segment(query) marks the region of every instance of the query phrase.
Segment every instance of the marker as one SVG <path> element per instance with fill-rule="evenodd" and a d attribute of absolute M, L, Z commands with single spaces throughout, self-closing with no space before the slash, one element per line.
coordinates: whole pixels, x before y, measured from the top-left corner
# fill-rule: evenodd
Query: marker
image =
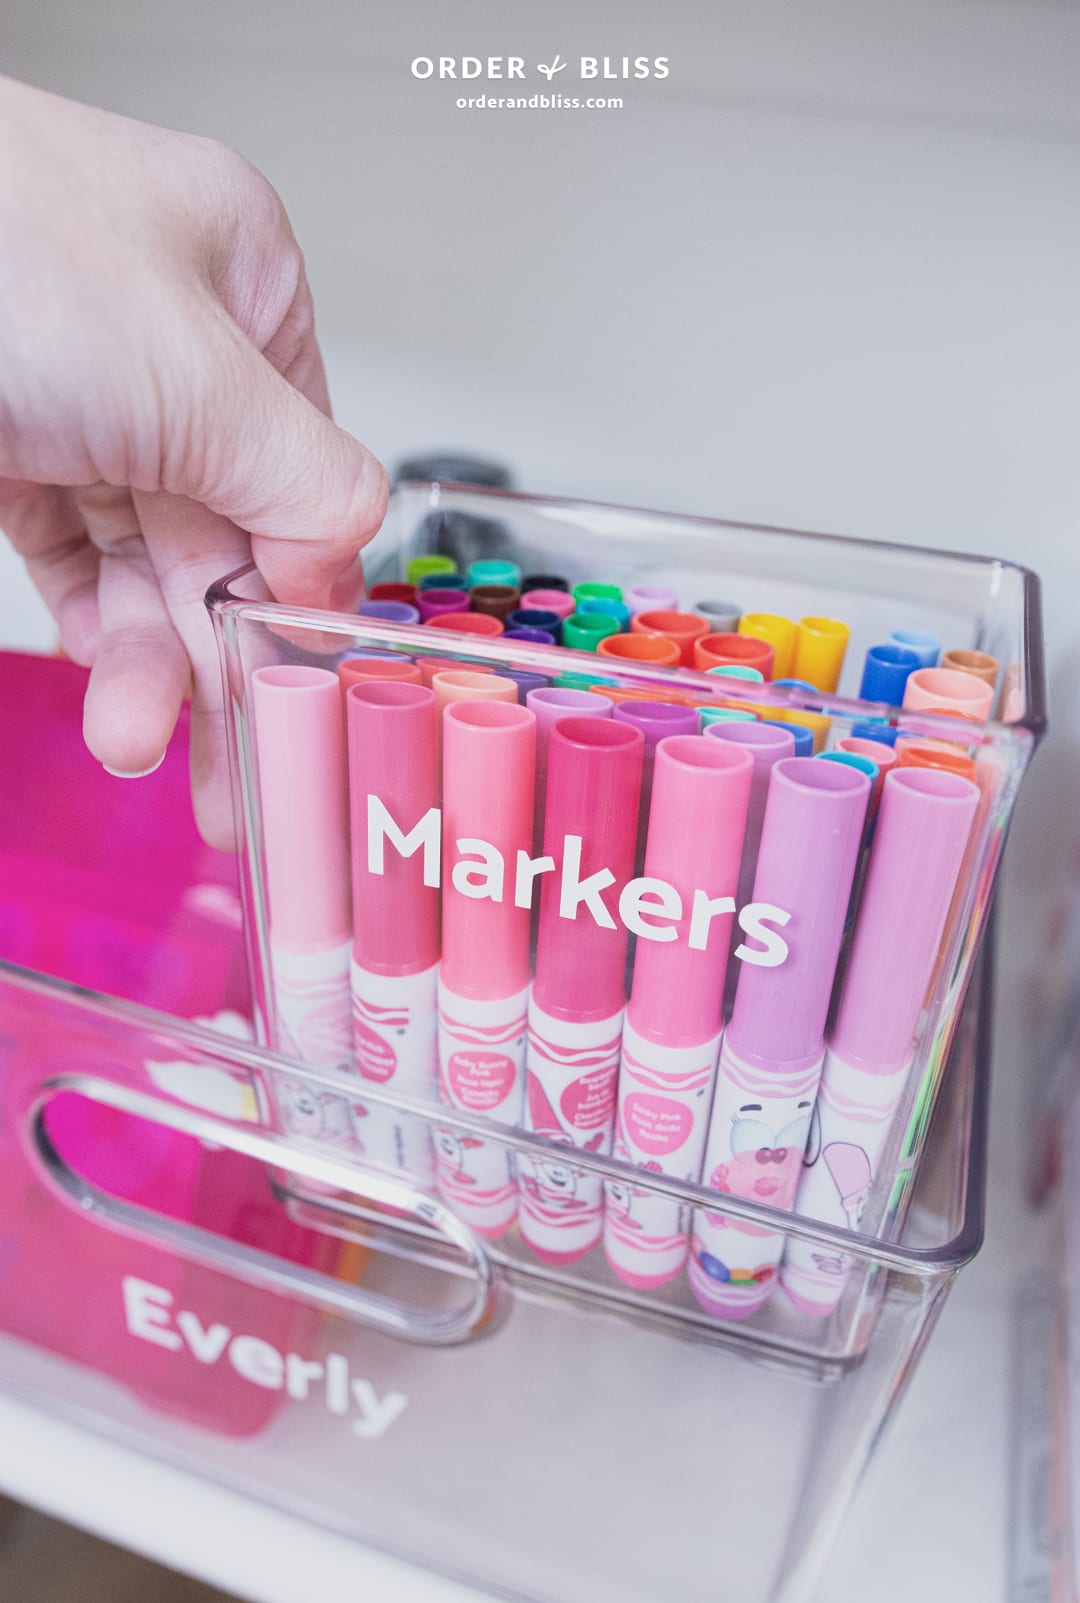
<path fill-rule="evenodd" d="M 598 642 L 596 655 L 653 664 L 657 666 L 678 666 L 680 659 L 679 647 L 664 635 L 610 633 Z"/>
<path fill-rule="evenodd" d="M 885 775 L 897 765 L 898 757 L 892 745 L 876 740 L 851 735 L 837 741 L 835 751 L 839 753 L 862 756 L 874 764 L 878 772 L 870 805 L 870 821 L 873 822 L 880 801 Z"/>
<path fill-rule="evenodd" d="M 557 643 L 560 637 L 563 621 L 560 615 L 553 611 L 533 608 L 517 608 L 509 614 L 506 620 L 506 627 L 513 630 L 526 629 L 537 629 L 550 633 Z"/>
<path fill-rule="evenodd" d="M 875 788 L 880 775 L 880 770 L 877 764 L 866 755 L 835 749 L 819 754 L 819 760 L 842 764 L 866 776 Z"/>
<path fill-rule="evenodd" d="M 724 1036 L 704 1168 L 704 1182 L 717 1191 L 789 1210 L 793 1203 L 824 1056 L 824 1029 L 871 788 L 868 777 L 843 764 L 796 757 L 778 762 L 772 770 L 754 886 L 754 900 L 791 914 L 789 923 L 773 918 L 789 947 L 776 967 L 742 962 L 732 1016 Z M 770 1297 L 783 1236 L 701 1208 L 694 1214 L 689 1285 L 701 1307 L 716 1317 L 740 1318 L 756 1311 Z"/>
<path fill-rule="evenodd" d="M 708 624 L 705 619 L 695 614 L 671 610 L 654 610 L 649 612 L 635 614 L 631 620 L 631 631 L 642 634 L 657 633 L 672 641 L 679 649 L 681 665 L 690 667 L 695 665 L 695 642 L 708 635 Z"/>
<path fill-rule="evenodd" d="M 813 734 L 809 729 L 789 726 L 787 722 L 779 719 L 760 719 L 762 727 L 785 729 L 792 735 L 795 741 L 795 757 L 812 757 L 814 750 L 814 741 Z"/>
<path fill-rule="evenodd" d="M 503 584 L 490 584 L 473 587 L 469 592 L 472 611 L 493 616 L 505 623 L 507 618 L 520 604 L 520 592 L 516 587 Z"/>
<path fill-rule="evenodd" d="M 909 678 L 919 667 L 919 660 L 914 652 L 905 647 L 887 644 L 870 648 L 866 654 L 859 696 L 863 700 L 883 702 L 896 707 L 902 704 Z"/>
<path fill-rule="evenodd" d="M 373 601 L 393 601 L 415 606 L 417 601 L 417 586 L 408 583 L 386 582 L 372 586 L 367 597 Z"/>
<path fill-rule="evenodd" d="M 769 642 L 739 633 L 707 634 L 695 643 L 695 665 L 702 671 L 712 671 L 715 667 L 732 666 L 744 666 L 756 668 L 767 682 L 771 679 L 774 668 L 774 650 Z"/>
<path fill-rule="evenodd" d="M 353 684 L 368 681 L 393 681 L 418 684 L 422 683 L 421 669 L 415 663 L 407 658 L 400 658 L 396 660 L 354 657 L 342 661 L 338 667 L 338 676 L 344 692 Z"/>
<path fill-rule="evenodd" d="M 640 730 L 644 738 L 638 837 L 635 849 L 635 865 L 643 865 L 645 857 L 653 786 L 655 754 L 661 741 L 674 736 L 699 735 L 700 719 L 696 709 L 669 703 L 632 698 L 615 702 L 612 715 L 614 720 Z"/>
<path fill-rule="evenodd" d="M 549 741 L 552 729 L 561 719 L 591 717 L 606 719 L 611 718 L 612 704 L 603 697 L 583 688 L 569 688 L 556 685 L 540 690 L 530 691 L 526 697 L 526 704 L 536 718 L 535 797 L 535 826 L 534 848 L 538 853 L 542 848 L 545 823 Z"/>
<path fill-rule="evenodd" d="M 575 603 L 590 599 L 604 599 L 623 600 L 622 588 L 612 583 L 593 581 L 586 581 L 576 584 L 573 588 L 572 593 Z"/>
<path fill-rule="evenodd" d="M 895 744 L 898 733 L 896 726 L 891 725 L 887 719 L 862 719 L 852 723 L 850 731 L 851 737 L 865 739 L 891 746 Z"/>
<path fill-rule="evenodd" d="M 869 866 L 835 1023 L 830 1038 L 817 1106 L 818 1128 L 798 1187 L 796 1208 L 806 1216 L 857 1231 L 893 1118 L 909 1076 L 914 1032 L 938 951 L 978 801 L 977 786 L 955 775 L 911 768 L 886 775 Z M 838 1303 L 850 1265 L 849 1257 L 793 1240 L 788 1245 L 780 1280 L 789 1298 L 801 1311 L 823 1317 Z"/>
<path fill-rule="evenodd" d="M 530 909 L 518 906 L 512 890 L 519 854 L 532 852 L 536 722 L 530 709 L 497 701 L 466 701 L 448 705 L 443 714 L 443 953 L 438 975 L 438 1046 L 440 1091 L 449 1105 L 515 1126 L 521 1124 L 529 977 Z M 517 1190 L 510 1153 L 498 1144 L 443 1129 L 435 1133 L 436 1164 L 440 1191 L 462 1220 L 486 1237 L 497 1238 L 508 1230 L 517 1216 Z"/>
<path fill-rule="evenodd" d="M 747 710 L 725 707 L 701 707 L 700 714 L 703 731 L 717 724 L 757 724 L 758 720 L 755 714 Z"/>
<path fill-rule="evenodd" d="M 522 594 L 534 591 L 541 591 L 568 592 L 570 587 L 567 579 L 563 576 L 551 574 L 540 573 L 526 576 L 522 581 Z"/>
<path fill-rule="evenodd" d="M 362 1078 L 408 1096 L 435 1101 L 437 1091 L 436 992 L 439 952 L 439 888 L 425 881 L 426 859 L 422 849 L 404 857 L 386 837 L 388 817 L 406 837 L 439 802 L 439 769 L 435 695 L 419 684 L 374 682 L 352 685 L 346 696 L 352 852 L 353 933 L 351 983 L 356 1064 Z M 427 1187 L 434 1179 L 431 1139 L 424 1121 L 376 1104 L 353 1103 L 353 1128 L 365 1155 L 375 1162 L 405 1170 Z"/>
<path fill-rule="evenodd" d="M 414 660 L 416 665 L 420 670 L 423 683 L 429 687 L 435 674 L 454 671 L 463 671 L 467 667 L 458 657 L 448 654 L 441 656 L 417 656 Z M 494 672 L 493 666 L 477 663 L 468 663 L 467 671 L 477 674 L 489 674 Z"/>
<path fill-rule="evenodd" d="M 657 747 L 645 871 L 649 884 L 636 901 L 638 940 L 619 1071 L 615 1153 L 620 1158 L 675 1178 L 695 1179 L 699 1173 L 722 1028 L 722 1000 L 753 765 L 749 753 L 732 744 L 692 735 L 669 737 Z M 641 1290 L 661 1286 L 679 1272 L 687 1257 L 685 1209 L 634 1184 L 608 1184 L 603 1245 L 609 1264 L 622 1281 Z"/>
<path fill-rule="evenodd" d="M 462 589 L 464 582 L 461 575 L 455 570 L 424 575 L 420 580 L 417 589 L 418 596 L 435 589 Z"/>
<path fill-rule="evenodd" d="M 772 680 L 773 684 L 777 688 L 793 689 L 805 694 L 817 694 L 819 687 L 805 680 L 794 678 Z"/>
<path fill-rule="evenodd" d="M 554 686 L 558 688 L 590 689 L 602 686 L 617 686 L 617 681 L 600 675 L 596 675 L 585 672 L 569 672 L 557 676 L 554 681 Z"/>
<path fill-rule="evenodd" d="M 637 585 L 628 589 L 625 594 L 625 601 L 632 615 L 642 612 L 661 610 L 678 610 L 678 597 L 674 591 L 665 586 Z"/>
<path fill-rule="evenodd" d="M 520 567 L 511 561 L 503 559 L 480 559 L 469 564 L 466 576 L 468 588 L 491 585 L 508 585 L 520 590 L 522 575 Z"/>
<path fill-rule="evenodd" d="M 741 908 L 753 901 L 753 888 L 771 774 L 776 763 L 796 755 L 795 733 L 780 725 L 766 725 L 757 721 L 741 722 L 719 720 L 710 723 L 705 730 L 713 738 L 738 745 L 749 752 L 753 766 L 737 892 L 737 905 Z"/>
<path fill-rule="evenodd" d="M 897 766 L 901 770 L 909 768 L 925 768 L 952 773 L 972 781 L 976 780 L 976 764 L 973 759 L 961 752 L 942 744 L 912 740 L 903 740 L 898 743 L 896 752 Z"/>
<path fill-rule="evenodd" d="M 398 601 L 380 600 L 365 600 L 357 609 L 357 616 L 364 618 L 406 625 L 414 625 L 420 623 L 420 613 L 417 606 Z"/>
<path fill-rule="evenodd" d="M 812 688 L 832 693 L 837 689 L 850 636 L 850 627 L 839 620 L 817 616 L 802 618 L 798 626 L 792 671 L 796 677 L 810 682 Z"/>
<path fill-rule="evenodd" d="M 587 1151 L 606 1154 L 610 1149 L 622 1030 L 629 931 L 620 914 L 620 897 L 633 872 L 644 742 L 641 733 L 628 725 L 596 717 L 560 719 L 551 730 L 547 756 L 547 800 L 542 849 L 555 868 L 542 879 L 535 977 L 530 1003 L 527 1060 L 526 1127 L 533 1132 Z M 540 1258 L 556 1265 L 573 1262 L 594 1246 L 602 1232 L 602 1182 L 582 1173 L 552 1154 L 552 1160 L 518 1157 L 521 1235 Z M 563 916 L 560 900 L 564 860 L 573 852 L 578 884 L 600 874 L 595 900 L 606 922 L 600 923 L 590 905 L 577 905 L 574 918 Z"/>
<path fill-rule="evenodd" d="M 719 677 L 734 678 L 753 683 L 765 683 L 764 674 L 757 668 L 743 664 L 725 664 L 709 668 L 704 671 Z"/>
<path fill-rule="evenodd" d="M 578 603 L 578 612 L 585 615 L 592 614 L 611 617 L 617 621 L 621 630 L 628 630 L 631 614 L 627 603 L 609 598 L 587 598 Z"/>
<path fill-rule="evenodd" d="M 437 714 L 441 720 L 445 708 L 452 703 L 483 700 L 518 704 L 518 688 L 515 682 L 500 675 L 488 672 L 480 673 L 467 669 L 451 668 L 433 674 L 430 685 L 435 697 Z"/>
<path fill-rule="evenodd" d="M 518 698 L 519 704 L 525 704 L 527 695 L 531 691 L 535 689 L 547 688 L 550 684 L 550 680 L 544 675 L 523 670 L 505 668 L 500 666 L 498 677 L 511 680 L 518 686 Z"/>
<path fill-rule="evenodd" d="M 938 665 L 942 647 L 940 639 L 926 631 L 901 629 L 892 631 L 889 635 L 886 643 L 910 650 L 918 657 L 920 667 L 933 667 Z"/>
<path fill-rule="evenodd" d="M 521 607 L 555 613 L 560 619 L 564 619 L 577 609 L 577 604 L 571 596 L 565 592 L 549 588 L 537 588 L 523 590 L 521 597 Z"/>
<path fill-rule="evenodd" d="M 312 1064 L 338 1065 L 349 1062 L 353 1050 L 349 974 L 352 935 L 349 890 L 345 734 L 338 674 L 322 668 L 282 665 L 259 668 L 252 675 L 253 713 L 268 901 L 270 954 L 275 1006 L 274 1043 L 279 1049 Z M 346 1099 L 327 1097 L 335 1125 L 350 1128 Z M 286 1109 L 282 1124 L 291 1127 Z"/>
<path fill-rule="evenodd" d="M 441 589 L 421 590 L 418 596 L 418 609 L 423 622 L 427 623 L 436 617 L 456 613 L 466 613 L 469 607 L 469 596 L 463 589 Z"/>
<path fill-rule="evenodd" d="M 435 553 L 413 557 L 408 563 L 406 569 L 406 581 L 418 587 L 426 576 L 441 574 L 456 575 L 458 571 L 456 562 L 450 557 Z"/>
<path fill-rule="evenodd" d="M 996 687 L 1000 668 L 998 660 L 989 654 L 972 650 L 948 650 L 941 659 L 941 668 L 970 673 L 992 687 Z"/>
<path fill-rule="evenodd" d="M 698 711 L 698 699 L 680 690 L 671 689 L 662 684 L 638 687 L 594 685 L 593 688 L 597 694 L 607 697 L 612 703 L 638 701 L 647 702 L 651 704 L 662 703 Z"/>
<path fill-rule="evenodd" d="M 739 622 L 738 634 L 763 640 L 773 647 L 774 663 L 771 677 L 784 678 L 792 675 L 798 626 L 791 620 L 778 614 L 757 612 L 743 614 Z"/>
<path fill-rule="evenodd" d="M 619 625 L 615 619 L 576 612 L 562 623 L 562 642 L 564 646 L 576 650 L 596 652 L 599 642 L 607 636 L 619 634 Z"/>
<path fill-rule="evenodd" d="M 917 670 L 911 674 L 906 687 L 902 705 L 907 710 L 920 710 L 953 711 L 981 720 L 991 717 L 995 688 L 972 674 L 955 669 L 935 668 Z"/>
<path fill-rule="evenodd" d="M 554 634 L 542 629 L 529 627 L 527 628 L 510 628 L 505 631 L 503 638 L 507 640 L 515 640 L 527 643 L 553 646 L 557 644 Z"/>
<path fill-rule="evenodd" d="M 712 633 L 737 633 L 743 609 L 741 605 L 721 599 L 709 599 L 694 603 L 693 611 L 706 618 Z"/>
<path fill-rule="evenodd" d="M 503 625 L 497 617 L 481 613 L 452 611 L 429 618 L 424 627 L 450 633 L 495 638 L 504 634 Z"/>

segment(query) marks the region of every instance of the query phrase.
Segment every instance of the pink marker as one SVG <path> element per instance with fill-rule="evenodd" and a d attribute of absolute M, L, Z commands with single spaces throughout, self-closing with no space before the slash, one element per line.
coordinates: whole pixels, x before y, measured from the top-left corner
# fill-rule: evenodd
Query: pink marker
<path fill-rule="evenodd" d="M 751 948 L 741 966 L 732 1016 L 724 1035 L 702 1180 L 713 1189 L 788 1210 L 793 1204 L 824 1057 L 824 1028 L 871 791 L 871 779 L 851 766 L 798 757 L 781 760 L 772 770 L 754 887 L 754 907 L 767 904 L 766 927 L 782 935 L 780 948 L 756 956 Z M 694 1215 L 688 1283 L 699 1304 L 714 1317 L 739 1318 L 756 1311 L 770 1296 L 783 1239 L 779 1234 L 700 1209 Z"/>
<path fill-rule="evenodd" d="M 361 1077 L 412 1097 L 434 1099 L 437 1093 L 436 992 L 439 951 L 438 825 L 439 779 L 435 697 L 431 690 L 416 684 L 372 681 L 352 685 L 346 696 L 352 847 L 353 936 L 351 975 L 356 1062 Z M 353 1107 L 354 1133 L 372 1161 L 406 1170 L 426 1186 L 434 1180 L 430 1138 L 424 1123 L 373 1103 Z"/>
<path fill-rule="evenodd" d="M 438 1045 L 441 1094 L 452 1106 L 515 1126 L 522 1116 L 529 968 L 530 908 L 517 900 L 518 853 L 528 855 L 532 848 L 536 721 L 531 710 L 504 701 L 478 700 L 449 703 L 443 713 L 443 954 L 438 979 Z M 510 1154 L 498 1144 L 444 1130 L 435 1132 L 436 1160 L 440 1191 L 462 1219 L 483 1235 L 494 1238 L 508 1231 L 517 1216 L 517 1192 Z"/>
<path fill-rule="evenodd" d="M 668 737 L 657 746 L 644 879 L 633 882 L 639 891 L 633 908 L 623 908 L 638 938 L 619 1072 L 615 1152 L 618 1157 L 673 1177 L 695 1180 L 699 1174 L 722 1029 L 722 1001 L 753 766 L 748 751 L 698 735 Z M 620 1279 L 637 1288 L 659 1287 L 679 1272 L 687 1255 L 685 1209 L 637 1186 L 608 1186 L 604 1236 L 605 1256 Z"/>
<path fill-rule="evenodd" d="M 817 1105 L 818 1128 L 804 1163 L 795 1203 L 799 1213 L 855 1231 L 908 1078 L 917 1019 L 926 996 L 979 799 L 978 787 L 967 779 L 946 771 L 911 767 L 886 775 L 869 866 L 839 1006 L 828 1047 Z M 806 1242 L 790 1241 L 781 1271 L 783 1289 L 800 1310 L 824 1317 L 840 1299 L 850 1262 L 844 1254 L 827 1252 Z"/>
<path fill-rule="evenodd" d="M 312 1064 L 343 1065 L 352 1059 L 352 1031 L 349 967 L 351 953 L 345 743 L 338 674 L 318 667 L 281 665 L 258 668 L 252 675 L 253 710 L 268 901 L 269 939 L 275 1008 L 273 1045 Z M 327 1096 L 323 1124 L 328 1133 L 346 1137 L 351 1127 L 345 1098 Z M 287 1107 L 282 1122 L 290 1127 Z"/>
<path fill-rule="evenodd" d="M 559 720 L 570 717 L 610 718 L 613 704 L 604 697 L 588 691 L 557 687 L 545 687 L 528 692 L 525 703 L 536 717 L 536 777 L 534 850 L 538 852 L 542 849 L 546 811 L 548 752 L 551 731 Z"/>
<path fill-rule="evenodd" d="M 644 758 L 635 863 L 640 872 L 644 863 L 649 822 L 656 750 L 661 740 L 677 735 L 695 735 L 700 733 L 701 725 L 700 715 L 696 708 L 664 702 L 633 699 L 614 703 L 613 718 L 641 730 L 644 737 Z"/>
<path fill-rule="evenodd" d="M 526 1119 L 529 1130 L 588 1151 L 606 1154 L 610 1148 L 623 1018 L 628 929 L 619 912 L 620 898 L 633 870 L 644 740 L 636 729 L 597 717 L 563 717 L 550 732 L 544 854 L 552 865 L 542 882 L 535 979 L 529 1006 Z M 599 1241 L 602 1225 L 602 1183 L 564 1162 L 518 1158 L 521 1234 L 540 1259 L 559 1264 L 573 1262 Z M 567 904 L 564 875 L 568 869 L 582 890 L 597 875 L 592 890 Z"/>
<path fill-rule="evenodd" d="M 548 589 L 535 589 L 524 593 L 521 597 L 520 604 L 522 609 L 554 612 L 561 620 L 573 614 L 577 607 L 574 597 L 567 592 Z"/>

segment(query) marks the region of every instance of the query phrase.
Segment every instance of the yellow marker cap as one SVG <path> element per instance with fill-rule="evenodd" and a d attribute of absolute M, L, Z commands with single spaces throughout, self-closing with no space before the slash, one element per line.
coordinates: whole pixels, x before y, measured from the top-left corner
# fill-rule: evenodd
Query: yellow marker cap
<path fill-rule="evenodd" d="M 797 626 L 793 621 L 780 615 L 759 612 L 744 614 L 739 622 L 738 633 L 763 640 L 773 647 L 774 653 L 773 679 L 792 678 L 797 634 Z"/>
<path fill-rule="evenodd" d="M 802 618 L 798 626 L 794 659 L 793 677 L 806 680 L 822 691 L 832 692 L 837 689 L 851 628 L 839 620 L 817 616 Z"/>

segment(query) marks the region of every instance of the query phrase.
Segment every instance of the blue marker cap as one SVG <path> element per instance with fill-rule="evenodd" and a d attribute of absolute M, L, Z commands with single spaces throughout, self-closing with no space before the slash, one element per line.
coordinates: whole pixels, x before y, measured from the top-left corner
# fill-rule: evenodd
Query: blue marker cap
<path fill-rule="evenodd" d="M 889 635 L 887 643 L 913 651 L 919 658 L 919 667 L 933 667 L 938 665 L 942 648 L 941 640 L 924 630 L 893 630 Z"/>
<path fill-rule="evenodd" d="M 482 585 L 497 584 L 505 584 L 516 588 L 520 587 L 522 575 L 520 566 L 508 560 L 491 558 L 472 561 L 467 570 L 467 584 L 469 589 Z"/>
<path fill-rule="evenodd" d="M 357 609 L 357 616 L 402 624 L 419 624 L 420 616 L 418 609 L 406 603 L 389 601 L 364 601 Z"/>
<path fill-rule="evenodd" d="M 619 622 L 621 630 L 628 631 L 631 614 L 629 607 L 623 602 L 612 598 L 598 597 L 584 599 L 578 602 L 576 611 L 585 614 L 594 614 L 613 617 Z"/>
<path fill-rule="evenodd" d="M 873 740 L 891 746 L 895 745 L 899 730 L 884 719 L 866 719 L 856 721 L 852 724 L 850 732 L 851 737 Z"/>
<path fill-rule="evenodd" d="M 506 628 L 501 638 L 505 640 L 512 640 L 553 646 L 557 644 L 554 634 L 548 630 L 527 626 Z"/>
<path fill-rule="evenodd" d="M 508 632 L 522 629 L 541 630 L 551 635 L 554 642 L 558 643 L 561 633 L 562 621 L 556 613 L 544 609 L 530 608 L 520 608 L 509 613 L 505 620 L 505 627 Z"/>
<path fill-rule="evenodd" d="M 804 680 L 792 678 L 788 678 L 771 681 L 776 687 L 790 688 L 817 695 L 821 694 L 820 688 Z"/>
<path fill-rule="evenodd" d="M 461 575 L 456 571 L 450 572 L 439 572 L 422 575 L 419 581 L 419 590 L 424 591 L 442 588 L 450 588 L 461 589 L 463 583 Z"/>
<path fill-rule="evenodd" d="M 526 671 L 506 668 L 499 666 L 496 671 L 500 677 L 513 680 L 518 686 L 520 704 L 524 705 L 529 691 L 542 688 L 547 688 L 551 682 L 549 678 L 543 675 Z"/>
<path fill-rule="evenodd" d="M 904 647 L 892 644 L 881 644 L 867 651 L 859 695 L 860 699 L 883 702 L 895 707 L 902 704 L 907 681 L 911 673 L 920 668 L 920 660 L 916 653 Z"/>
<path fill-rule="evenodd" d="M 813 731 L 808 728 L 778 720 L 769 720 L 763 719 L 759 721 L 766 727 L 775 727 L 783 730 L 792 735 L 795 741 L 795 756 L 806 757 L 814 755 Z"/>
<path fill-rule="evenodd" d="M 821 753 L 818 760 L 827 760 L 845 765 L 865 774 L 872 782 L 876 782 L 880 771 L 879 766 L 863 754 L 836 751 Z"/>

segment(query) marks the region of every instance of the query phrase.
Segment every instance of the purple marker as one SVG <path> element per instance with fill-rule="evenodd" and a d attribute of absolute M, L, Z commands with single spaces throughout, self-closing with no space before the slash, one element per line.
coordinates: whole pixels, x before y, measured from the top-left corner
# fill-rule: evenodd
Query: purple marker
<path fill-rule="evenodd" d="M 440 588 L 427 591 L 421 591 L 418 595 L 418 609 L 422 620 L 426 623 L 431 619 L 451 613 L 466 612 L 470 610 L 470 598 L 465 590 Z"/>
<path fill-rule="evenodd" d="M 420 612 L 418 608 L 407 603 L 394 601 L 366 600 L 357 608 L 357 616 L 408 625 L 418 624 L 420 620 Z"/>
<path fill-rule="evenodd" d="M 554 634 L 543 629 L 530 627 L 505 629 L 502 638 L 506 640 L 515 640 L 528 643 L 555 646 L 557 642 Z"/>
<path fill-rule="evenodd" d="M 536 717 L 535 824 L 534 852 L 542 852 L 547 788 L 547 755 L 551 730 L 559 719 L 591 716 L 604 718 L 611 717 L 612 704 L 604 697 L 588 691 L 567 688 L 549 687 L 529 691 L 526 696 L 526 705 Z"/>
<path fill-rule="evenodd" d="M 668 587 L 642 585 L 633 587 L 626 591 L 623 598 L 632 615 L 655 610 L 665 611 L 678 610 L 678 598 L 675 592 Z"/>
<path fill-rule="evenodd" d="M 796 1203 L 799 1213 L 855 1231 L 909 1075 L 916 1023 L 927 992 L 979 798 L 978 787 L 967 778 L 941 770 L 912 767 L 891 771 L 885 777 L 868 871 L 840 1002 L 828 1047 L 818 1100 L 819 1135 L 803 1169 Z M 828 1256 L 804 1242 L 789 1242 L 780 1280 L 790 1299 L 804 1312 L 827 1316 L 841 1297 L 850 1262 L 843 1253 Z"/>
<path fill-rule="evenodd" d="M 702 1180 L 715 1190 L 778 1208 L 792 1208 L 824 1058 L 824 1029 L 872 785 L 865 775 L 845 765 L 797 757 L 781 760 L 772 769 L 749 919 L 744 908 L 739 921 L 750 939 L 735 950 L 742 962 L 732 1016 L 724 1035 Z M 695 1214 L 688 1277 L 698 1304 L 715 1317 L 740 1318 L 758 1310 L 770 1296 L 782 1247 L 782 1236 L 700 1208 Z"/>
<path fill-rule="evenodd" d="M 640 873 L 644 862 L 649 823 L 656 748 L 661 740 L 671 736 L 700 734 L 700 719 L 697 709 L 676 704 L 642 701 L 616 702 L 612 716 L 617 720 L 640 729 L 645 738 L 644 762 L 639 813 L 638 836 L 635 858 L 636 870 Z"/>
<path fill-rule="evenodd" d="M 550 680 L 543 675 L 522 670 L 502 668 L 501 664 L 498 671 L 499 677 L 513 680 L 518 686 L 518 702 L 525 705 L 527 694 L 533 690 L 545 688 L 550 684 Z"/>

